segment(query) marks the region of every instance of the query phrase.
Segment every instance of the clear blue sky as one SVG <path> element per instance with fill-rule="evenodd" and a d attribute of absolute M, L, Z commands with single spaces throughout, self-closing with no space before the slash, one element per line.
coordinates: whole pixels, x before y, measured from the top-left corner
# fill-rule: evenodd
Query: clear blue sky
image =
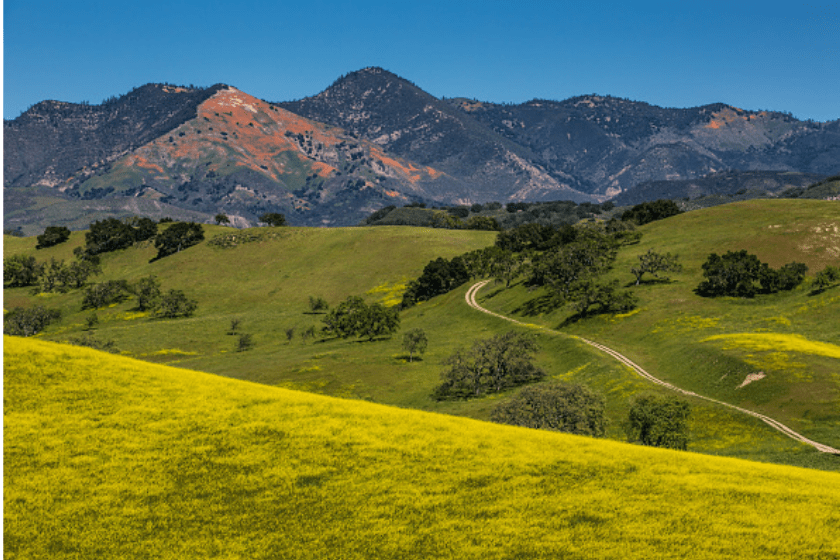
<path fill-rule="evenodd" d="M 263 99 L 281 101 L 317 94 L 341 75 L 368 66 L 381 66 L 411 81 L 437 97 L 462 96 L 497 102 L 522 102 L 536 97 L 560 100 L 588 93 L 608 94 L 670 107 L 688 107 L 722 101 L 745 109 L 789 111 L 799 118 L 822 121 L 840 119 L 840 9 L 837 2 L 646 2 L 482 1 L 324 0 L 276 1 L 159 0 L 131 1 L 4 0 L 4 118 L 14 118 L 31 105 L 45 99 L 97 102 L 149 82 L 204 85 L 225 82 Z"/>

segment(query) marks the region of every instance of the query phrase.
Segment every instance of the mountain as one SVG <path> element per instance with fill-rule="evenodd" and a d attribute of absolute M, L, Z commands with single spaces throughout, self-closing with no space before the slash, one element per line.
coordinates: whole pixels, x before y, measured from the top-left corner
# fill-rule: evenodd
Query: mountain
<path fill-rule="evenodd" d="M 460 99 L 452 100 L 453 104 L 505 137 L 532 150 L 542 158 L 548 168 L 569 174 L 592 186 L 591 194 L 613 197 L 645 182 L 654 181 L 696 179 L 711 173 L 735 169 L 751 171 L 760 170 L 785 171 L 829 175 L 840 170 L 840 120 L 829 123 L 802 122 L 785 113 L 745 111 L 722 103 L 687 109 L 670 109 L 608 96 L 589 95 L 561 101 L 535 100 L 518 105 L 501 105 Z"/>
<path fill-rule="evenodd" d="M 379 146 L 329 126 L 310 121 L 228 86 L 215 86 L 207 90 L 194 91 L 189 103 L 182 103 L 178 119 L 154 121 L 137 117 L 144 107 L 117 120 L 138 130 L 132 145 L 111 133 L 113 117 L 105 113 L 109 106 L 69 108 L 67 112 L 82 111 L 88 116 L 87 121 L 51 116 L 60 139 L 85 138 L 86 142 L 59 153 L 60 170 L 55 171 L 47 165 L 41 177 L 22 173 L 8 176 L 7 187 L 16 188 L 27 182 L 55 188 L 70 199 L 97 200 L 107 198 L 150 199 L 172 207 L 205 213 L 207 218 L 224 211 L 239 226 L 254 224 L 261 213 L 272 211 L 286 212 L 291 223 L 307 225 L 351 225 L 392 200 L 405 202 L 432 196 L 435 191 L 457 182 L 438 170 L 389 156 Z M 6 126 L 13 146 L 31 145 L 44 136 L 40 106 Z M 175 94 L 165 86 L 148 86 L 152 89 Z M 12 167 L 22 160 L 12 151 Z M 83 164 L 74 170 L 72 160 Z"/>
<path fill-rule="evenodd" d="M 618 196 L 633 200 L 684 195 L 685 185 L 651 182 L 690 181 L 733 171 L 811 174 L 817 181 L 840 171 L 840 120 L 824 123 L 797 120 L 787 113 L 746 111 L 721 103 L 686 109 L 671 109 L 609 96 L 586 95 L 561 101 L 534 100 L 514 106 L 460 98 L 438 99 L 405 79 L 380 68 L 366 68 L 343 76 L 319 94 L 296 101 L 270 103 L 223 84 L 198 89 L 151 83 L 95 106 L 44 100 L 4 126 L 5 224 L 29 234 L 41 232 L 46 225 L 65 225 L 77 230 L 98 217 L 138 214 L 210 222 L 216 213 L 226 213 L 237 227 L 253 225 L 263 212 L 283 212 L 293 225 L 353 225 L 381 207 L 419 201 L 442 205 L 543 200 L 601 201 Z M 727 190 L 750 188 L 750 177 L 732 175 L 727 180 Z"/>
<path fill-rule="evenodd" d="M 387 151 L 438 169 L 463 181 L 461 191 L 437 192 L 437 199 L 458 203 L 552 199 L 592 201 L 584 192 L 588 186 L 569 174 L 548 167 L 533 150 L 506 138 L 450 103 L 436 98 L 404 79 L 380 68 L 367 68 L 343 77 L 316 96 L 280 105 L 299 115 L 348 130 L 381 146 Z"/>

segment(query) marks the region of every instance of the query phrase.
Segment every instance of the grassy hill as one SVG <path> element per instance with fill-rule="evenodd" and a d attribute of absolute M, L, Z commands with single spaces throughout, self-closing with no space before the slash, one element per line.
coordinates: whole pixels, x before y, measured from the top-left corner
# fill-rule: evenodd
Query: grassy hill
<path fill-rule="evenodd" d="M 164 321 L 136 312 L 134 299 L 99 311 L 95 339 L 112 341 L 127 356 L 276 386 L 486 420 L 496 405 L 516 392 L 469 401 L 433 401 L 430 393 L 440 381 L 441 361 L 461 345 L 518 327 L 472 310 L 463 302 L 468 285 L 402 312 L 402 331 L 422 327 L 429 337 L 429 351 L 411 364 L 401 346 L 401 333 L 385 341 L 304 340 L 300 334 L 310 326 L 320 328 L 322 315 L 309 313 L 308 296 L 324 296 L 333 306 L 349 295 L 363 295 L 370 301 L 396 302 L 405 282 L 419 274 L 427 262 L 439 256 L 449 257 L 492 244 L 495 234 L 490 232 L 394 227 L 327 229 L 290 228 L 239 230 L 209 226 L 205 243 L 150 264 L 155 251 L 149 244 L 102 256 L 105 273 L 96 281 L 157 275 L 164 287 L 182 289 L 200 302 L 195 317 Z M 710 251 L 746 248 L 776 266 L 792 260 L 805 261 L 813 273 L 832 261 L 838 239 L 827 224 L 838 223 L 835 203 L 810 201 L 756 201 L 690 213 L 644 226 L 642 244 L 622 249 L 614 274 L 629 283 L 631 262 L 648 248 L 679 253 L 686 268 L 668 284 L 646 284 L 634 289 L 641 298 L 641 307 L 630 314 L 589 319 L 560 328 L 566 333 L 582 335 L 613 346 L 656 375 L 688 389 L 766 413 L 814 439 L 837 447 L 840 443 L 837 357 L 801 351 L 811 343 L 837 344 L 840 297 L 834 289 L 813 297 L 806 286 L 792 293 L 747 301 L 703 299 L 691 292 L 700 280 L 700 265 Z M 840 471 L 839 461 L 786 438 L 758 420 L 702 401 L 692 402 L 690 450 Z M 633 395 L 659 391 L 623 365 L 571 338 L 538 332 L 538 363 L 552 378 L 586 383 L 607 397 L 608 438 L 624 440 L 623 424 Z M 81 311 L 82 292 L 33 296 L 28 289 L 5 290 L 5 309 L 37 302 L 64 310 L 64 318 L 40 337 L 61 342 L 83 335 L 87 311 Z M 538 294 L 517 285 L 508 290 L 485 288 L 480 299 L 486 307 L 556 328 L 568 317 L 563 310 L 540 316 L 526 316 L 520 309 Z M 34 253 L 39 260 L 72 258 L 72 250 L 83 243 L 83 232 L 75 232 L 67 243 L 36 252 L 34 238 L 5 238 L 4 254 Z M 228 334 L 232 318 L 241 320 L 240 331 L 254 335 L 254 349 L 235 353 L 236 337 Z M 765 371 L 768 377 L 736 390 L 750 372 Z"/>
<path fill-rule="evenodd" d="M 264 386 L 42 341 L 8 337 L 4 339 L 5 380 L 4 453 L 4 545 L 6 558 L 460 558 L 783 558 L 840 559 L 840 474 L 632 446 L 609 441 L 504 426 Z"/>
<path fill-rule="evenodd" d="M 642 243 L 622 249 L 611 275 L 631 287 L 635 280 L 629 270 L 647 248 L 679 254 L 685 269 L 666 283 L 649 283 L 630 288 L 640 297 L 639 307 L 628 314 L 603 316 L 569 323 L 570 311 L 562 309 L 540 315 L 528 315 L 526 303 L 541 296 L 542 292 L 530 292 L 520 285 L 508 290 L 484 290 L 483 304 L 491 310 L 594 339 L 621 352 L 661 378 L 683 388 L 768 414 L 819 441 L 840 444 L 840 378 L 837 374 L 840 361 L 840 292 L 836 288 L 814 295 L 809 281 L 793 291 L 749 299 L 700 297 L 693 292 L 702 279 L 702 265 L 710 253 L 746 249 L 774 267 L 793 261 L 806 263 L 812 276 L 827 265 L 840 265 L 840 208 L 836 202 L 797 200 L 755 200 L 687 213 L 644 226 Z M 739 388 L 749 374 L 763 372 L 767 377 Z"/>

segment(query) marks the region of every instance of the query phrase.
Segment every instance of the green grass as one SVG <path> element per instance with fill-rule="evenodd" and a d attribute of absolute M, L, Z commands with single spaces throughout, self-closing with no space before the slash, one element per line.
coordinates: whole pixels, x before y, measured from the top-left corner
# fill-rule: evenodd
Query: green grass
<path fill-rule="evenodd" d="M 200 302 L 194 318 L 158 321 L 135 311 L 133 300 L 98 311 L 100 322 L 93 332 L 96 339 L 111 340 L 128 356 L 275 386 L 486 420 L 495 406 L 516 391 L 473 401 L 435 402 L 429 394 L 440 381 L 441 362 L 459 346 L 518 327 L 474 311 L 463 302 L 466 286 L 402 312 L 402 331 L 420 327 L 426 331 L 430 347 L 421 360 L 408 364 L 400 336 L 372 342 L 332 339 L 304 342 L 299 334 L 310 325 L 320 329 L 322 316 L 308 313 L 308 296 L 324 296 L 333 306 L 349 295 L 363 295 L 371 301 L 395 302 L 401 285 L 418 276 L 427 262 L 439 256 L 448 258 L 493 243 L 495 233 L 399 227 L 319 229 L 309 228 L 261 228 L 246 230 L 207 226 L 207 241 L 178 254 L 150 263 L 156 252 L 150 244 L 103 256 L 105 274 L 95 280 L 159 276 L 165 289 L 182 289 Z M 812 229 L 837 217 L 835 203 L 808 201 L 760 201 L 694 212 L 645 226 L 642 244 L 622 249 L 614 274 L 623 282 L 631 282 L 630 264 L 648 248 L 679 253 L 686 269 L 669 284 L 646 284 L 634 289 L 641 297 L 641 308 L 629 314 L 589 319 L 560 329 L 613 346 L 657 376 L 693 391 L 766 413 L 818 441 L 838 447 L 840 441 L 838 358 L 785 348 L 764 349 L 744 346 L 745 335 L 782 336 L 816 345 L 835 344 L 840 337 L 837 321 L 840 292 L 809 296 L 809 288 L 749 301 L 700 298 L 691 292 L 700 280 L 700 266 L 709 252 L 747 248 L 775 266 L 794 260 L 806 261 L 812 272 L 821 268 L 833 237 Z M 692 401 L 690 450 L 699 452 L 840 471 L 836 460 L 789 439 L 758 420 L 703 401 Z M 573 339 L 537 332 L 541 351 L 536 358 L 551 377 L 586 383 L 607 397 L 608 438 L 624 440 L 623 423 L 633 396 L 643 392 L 663 392 L 612 359 Z M 81 311 L 82 292 L 34 296 L 26 289 L 5 290 L 5 308 L 37 302 L 63 309 L 65 318 L 40 337 L 61 342 L 83 334 L 88 311 Z M 479 298 L 487 307 L 556 329 L 566 316 L 563 310 L 539 317 L 523 317 L 515 310 L 540 292 L 529 292 L 519 285 L 507 290 L 486 287 Z M 35 252 L 35 238 L 5 238 L 5 254 L 30 253 L 39 259 L 72 258 L 72 250 L 83 243 L 83 232 L 75 232 L 67 243 Z M 233 318 L 241 320 L 240 331 L 253 335 L 256 347 L 246 352 L 234 352 L 237 337 L 226 334 Z M 768 377 L 736 390 L 747 374 L 764 370 Z M 225 239 L 225 249 L 214 245 L 212 238 Z M 287 328 L 296 328 L 290 343 L 284 334 Z M 814 247 L 808 252 L 792 250 L 801 244 Z"/>
<path fill-rule="evenodd" d="M 6 558 L 451 558 L 588 558 L 795 558 L 827 560 L 840 558 L 840 474 L 627 445 L 609 441 L 525 429 L 286 390 L 36 340 L 4 338 L 4 545 Z"/>

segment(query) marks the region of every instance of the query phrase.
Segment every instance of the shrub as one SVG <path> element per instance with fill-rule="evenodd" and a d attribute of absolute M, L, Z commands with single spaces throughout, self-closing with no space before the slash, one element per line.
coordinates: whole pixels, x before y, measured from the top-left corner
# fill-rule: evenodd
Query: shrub
<path fill-rule="evenodd" d="M 583 385 L 553 381 L 548 383 L 525 387 L 511 399 L 496 406 L 491 415 L 491 421 L 519 426 L 593 436 L 603 436 L 605 431 L 605 398 Z"/>

